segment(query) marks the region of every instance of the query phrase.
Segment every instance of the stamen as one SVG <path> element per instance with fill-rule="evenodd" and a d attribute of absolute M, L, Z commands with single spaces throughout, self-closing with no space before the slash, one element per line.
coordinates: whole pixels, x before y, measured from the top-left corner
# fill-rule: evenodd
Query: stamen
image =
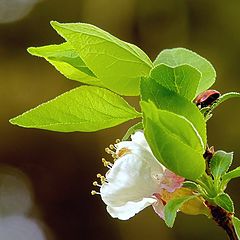
<path fill-rule="evenodd" d="M 121 142 L 120 139 L 116 139 L 115 143 L 116 141 L 116 145 L 117 144 Z"/>
<path fill-rule="evenodd" d="M 101 187 L 103 185 L 98 184 L 97 180 L 96 182 L 95 180 L 93 183 L 93 186 L 96 186 Z"/>
<path fill-rule="evenodd" d="M 94 190 L 92 190 L 91 193 L 91 195 L 98 195 L 96 194 L 100 195 L 100 192 L 98 192 Z"/>
<path fill-rule="evenodd" d="M 110 144 L 109 147 L 111 150 L 115 150 L 117 148 L 112 144 Z"/>
<path fill-rule="evenodd" d="M 109 169 L 114 165 L 110 162 L 105 160 L 107 159 L 103 158 L 102 157 L 102 161 L 105 167 L 108 167 Z"/>
<path fill-rule="evenodd" d="M 110 148 L 105 148 L 105 152 L 108 154 L 112 154 L 111 155 L 115 153 L 114 151 L 110 150 Z"/>

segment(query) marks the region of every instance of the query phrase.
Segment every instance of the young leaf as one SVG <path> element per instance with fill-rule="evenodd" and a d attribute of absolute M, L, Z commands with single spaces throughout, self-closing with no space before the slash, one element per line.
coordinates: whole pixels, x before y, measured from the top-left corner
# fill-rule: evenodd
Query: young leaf
<path fill-rule="evenodd" d="M 191 101 L 195 98 L 196 93 L 199 83 L 201 76 L 200 72 L 194 68 L 188 65 L 183 65 L 175 67 L 170 67 L 164 64 L 160 64 L 153 68 L 150 73 L 150 77 L 152 78 L 157 82 L 168 89 L 177 93 L 182 96 Z"/>
<path fill-rule="evenodd" d="M 164 212 L 165 222 L 167 226 L 171 228 L 173 227 L 177 212 L 182 206 L 183 204 L 192 199 L 196 197 L 194 196 L 185 196 L 183 197 L 175 198 L 169 201 L 164 208 Z"/>
<path fill-rule="evenodd" d="M 184 117 L 193 124 L 194 128 L 197 130 L 196 134 L 198 134 L 202 141 L 202 153 L 204 153 L 206 145 L 207 138 L 206 129 L 206 123 L 204 117 L 196 106 L 196 105 L 189 101 L 187 99 L 172 91 L 171 91 L 157 83 L 154 79 L 150 78 L 142 78 L 140 87 L 141 91 L 141 96 L 142 100 L 147 101 L 152 100 L 158 109 L 169 111 Z"/>
<path fill-rule="evenodd" d="M 236 217 L 235 216 L 232 218 L 235 230 L 239 240 L 240 238 L 240 220 Z"/>
<path fill-rule="evenodd" d="M 200 93 L 208 89 L 208 88 L 212 86 L 215 81 L 216 77 L 216 73 L 211 63 L 204 58 L 190 50 L 182 48 L 175 48 L 173 49 L 168 49 L 164 50 L 159 54 L 154 62 L 155 67 L 156 66 L 162 63 L 172 67 L 181 66 L 179 65 L 187 64 L 197 69 L 201 74 L 201 80 L 200 80 L 196 94 L 196 96 Z"/>
<path fill-rule="evenodd" d="M 141 104 L 144 115 L 144 133 L 153 153 L 158 160 L 166 167 L 179 175 L 184 177 L 188 179 L 194 180 L 198 178 L 202 175 L 205 170 L 205 161 L 202 155 L 202 147 L 195 129 L 191 123 L 185 118 L 176 114 L 164 110 L 160 110 L 151 102 L 148 103 L 143 101 Z"/>
<path fill-rule="evenodd" d="M 220 150 L 215 153 L 211 159 L 210 164 L 210 166 L 211 172 L 215 179 L 218 179 L 227 172 L 232 163 L 233 157 L 233 153 L 227 153 L 224 151 Z"/>
<path fill-rule="evenodd" d="M 84 83 L 92 85 L 103 86 L 103 84 L 86 65 L 80 57 L 79 55 L 68 42 L 58 45 L 51 45 L 39 47 L 32 47 L 28 48 L 28 52 L 33 55 L 44 58 L 50 63 L 60 72 L 66 77 L 72 80 L 75 80 Z"/>
<path fill-rule="evenodd" d="M 198 185 L 194 182 L 190 181 L 186 181 L 183 183 L 183 187 L 186 188 L 191 189 L 195 191 L 198 191 L 199 189 Z"/>
<path fill-rule="evenodd" d="M 31 128 L 37 128 L 56 131 L 65 132 L 79 131 L 90 132 L 112 127 L 127 121 L 141 116 L 136 110 L 127 103 L 124 99 L 108 90 L 97 87 L 89 86 L 81 86 L 63 94 L 54 99 L 26 112 L 21 115 L 10 120 L 11 123 L 24 127 Z"/>
<path fill-rule="evenodd" d="M 233 213 L 234 211 L 234 207 L 233 202 L 228 194 L 224 193 L 221 194 L 214 198 L 215 203 L 219 206 L 223 208 L 229 212 Z"/>
<path fill-rule="evenodd" d="M 132 96 L 139 95 L 139 87 L 141 76 L 147 76 L 152 66 L 152 62 L 142 50 L 131 44 L 127 43 L 92 25 L 83 23 L 73 23 L 63 24 L 53 21 L 51 24 L 55 30 L 71 44 L 86 64 L 103 83 L 109 89 L 122 95 L 127 95 Z"/>
<path fill-rule="evenodd" d="M 229 172 L 224 175 L 223 174 L 222 180 L 224 184 L 227 184 L 231 179 L 235 178 L 240 177 L 240 167 L 237 167 L 237 168 Z"/>
<path fill-rule="evenodd" d="M 132 134 L 133 134 L 138 130 L 142 130 L 143 128 L 143 123 L 141 122 L 138 123 L 130 127 L 122 139 L 124 141 L 128 140 Z"/>

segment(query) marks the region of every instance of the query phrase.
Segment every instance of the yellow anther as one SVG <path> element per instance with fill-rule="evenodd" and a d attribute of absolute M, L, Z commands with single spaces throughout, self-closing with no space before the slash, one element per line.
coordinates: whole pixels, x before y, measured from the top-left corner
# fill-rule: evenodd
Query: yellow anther
<path fill-rule="evenodd" d="M 103 176 L 100 178 L 101 184 L 105 183 L 106 178 Z"/>
<path fill-rule="evenodd" d="M 91 193 L 91 195 L 94 195 L 99 194 L 94 190 L 92 190 Z"/>
<path fill-rule="evenodd" d="M 96 181 L 94 181 L 93 184 L 93 186 L 98 186 L 98 182 Z"/>
<path fill-rule="evenodd" d="M 112 151 L 113 150 L 115 149 L 115 146 L 112 144 L 110 144 L 109 147 Z"/>
<path fill-rule="evenodd" d="M 112 156 L 115 160 L 118 156 L 116 153 L 113 153 Z"/>
<path fill-rule="evenodd" d="M 97 175 L 97 178 L 101 178 L 102 176 L 99 172 Z"/>
<path fill-rule="evenodd" d="M 116 143 L 120 143 L 120 139 L 116 139 L 115 143 L 116 141 Z"/>

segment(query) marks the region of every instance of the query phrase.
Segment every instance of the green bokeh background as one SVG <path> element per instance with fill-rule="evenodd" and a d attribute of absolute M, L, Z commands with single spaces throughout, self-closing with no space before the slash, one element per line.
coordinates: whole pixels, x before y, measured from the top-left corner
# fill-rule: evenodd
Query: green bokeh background
<path fill-rule="evenodd" d="M 25 51 L 28 46 L 38 46 L 63 41 L 49 25 L 50 20 L 56 20 L 62 22 L 85 22 L 94 24 L 110 32 L 121 39 L 134 43 L 143 49 L 153 60 L 162 49 L 182 46 L 191 49 L 210 60 L 215 67 L 218 77 L 214 88 L 223 93 L 230 91 L 240 91 L 240 59 L 240 1 L 236 0 L 225 1 L 217 0 L 208 1 L 203 0 L 92 0 L 42 0 L 27 17 L 16 22 L 7 24 L 0 24 L 0 158 L 0 162 L 21 169 L 32 181 L 36 203 L 40 210 L 42 218 L 57 240 L 83 240 L 87 239 L 110 240 L 149 240 L 158 239 L 166 240 L 215 239 L 222 240 L 226 239 L 225 233 L 211 221 L 204 217 L 198 216 L 193 217 L 179 214 L 173 229 L 168 229 L 150 207 L 128 221 L 121 221 L 113 219 L 106 213 L 104 204 L 98 196 L 91 196 L 92 184 L 98 172 L 104 173 L 106 169 L 102 166 L 101 157 L 106 157 L 103 149 L 117 138 L 121 138 L 131 123 L 124 124 L 115 128 L 94 133 L 73 133 L 65 134 L 33 129 L 25 129 L 10 125 L 7 120 L 80 84 L 76 82 L 67 80 L 50 65 L 42 59 L 31 56 Z M 236 99 L 226 103 L 216 110 L 214 117 L 208 123 L 208 139 L 209 145 L 214 145 L 216 149 L 223 149 L 227 151 L 234 151 L 235 157 L 234 166 L 240 165 L 240 146 L 239 141 L 240 101 Z M 228 190 L 235 202 L 236 213 L 240 215 L 239 207 L 240 203 L 239 180 L 235 180 L 230 185 Z M 130 98 L 131 103 L 136 104 L 135 98 Z"/>

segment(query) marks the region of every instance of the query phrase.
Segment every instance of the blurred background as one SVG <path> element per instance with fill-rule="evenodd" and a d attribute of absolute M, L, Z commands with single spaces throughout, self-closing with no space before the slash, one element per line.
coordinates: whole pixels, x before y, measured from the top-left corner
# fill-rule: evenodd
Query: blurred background
<path fill-rule="evenodd" d="M 240 69 L 239 65 L 240 47 L 240 1 L 202 0 L 100 0 L 0 0 L 0 165 L 0 239 L 7 240 L 23 239 L 28 240 L 69 240 L 102 239 L 127 240 L 134 239 L 143 240 L 163 239 L 165 240 L 212 239 L 226 240 L 226 234 L 211 221 L 201 216 L 195 217 L 179 214 L 173 229 L 168 229 L 162 220 L 157 217 L 150 207 L 128 221 L 121 221 L 113 219 L 107 214 L 104 204 L 98 196 L 91 196 L 92 184 L 96 177 L 96 173 L 106 171 L 102 165 L 101 160 L 104 155 L 104 148 L 123 136 L 131 122 L 111 129 L 93 133 L 71 133 L 65 134 L 33 129 L 24 129 L 8 124 L 9 119 L 35 106 L 79 85 L 79 83 L 66 79 L 44 60 L 29 55 L 26 51 L 27 47 L 63 42 L 49 25 L 50 19 L 62 22 L 85 22 L 94 24 L 110 32 L 121 39 L 134 43 L 143 49 L 153 60 L 160 51 L 166 48 L 185 47 L 193 50 L 208 59 L 215 67 L 218 77 L 214 88 L 221 92 L 240 91 Z M 214 117 L 209 121 L 208 128 L 209 144 L 226 151 L 234 151 L 235 159 L 233 167 L 240 165 L 239 123 L 240 119 L 240 102 L 236 99 L 226 103 L 216 110 Z M 235 207 L 238 216 L 240 204 L 239 180 L 235 180 L 230 184 L 229 192 L 236 203 Z"/>

